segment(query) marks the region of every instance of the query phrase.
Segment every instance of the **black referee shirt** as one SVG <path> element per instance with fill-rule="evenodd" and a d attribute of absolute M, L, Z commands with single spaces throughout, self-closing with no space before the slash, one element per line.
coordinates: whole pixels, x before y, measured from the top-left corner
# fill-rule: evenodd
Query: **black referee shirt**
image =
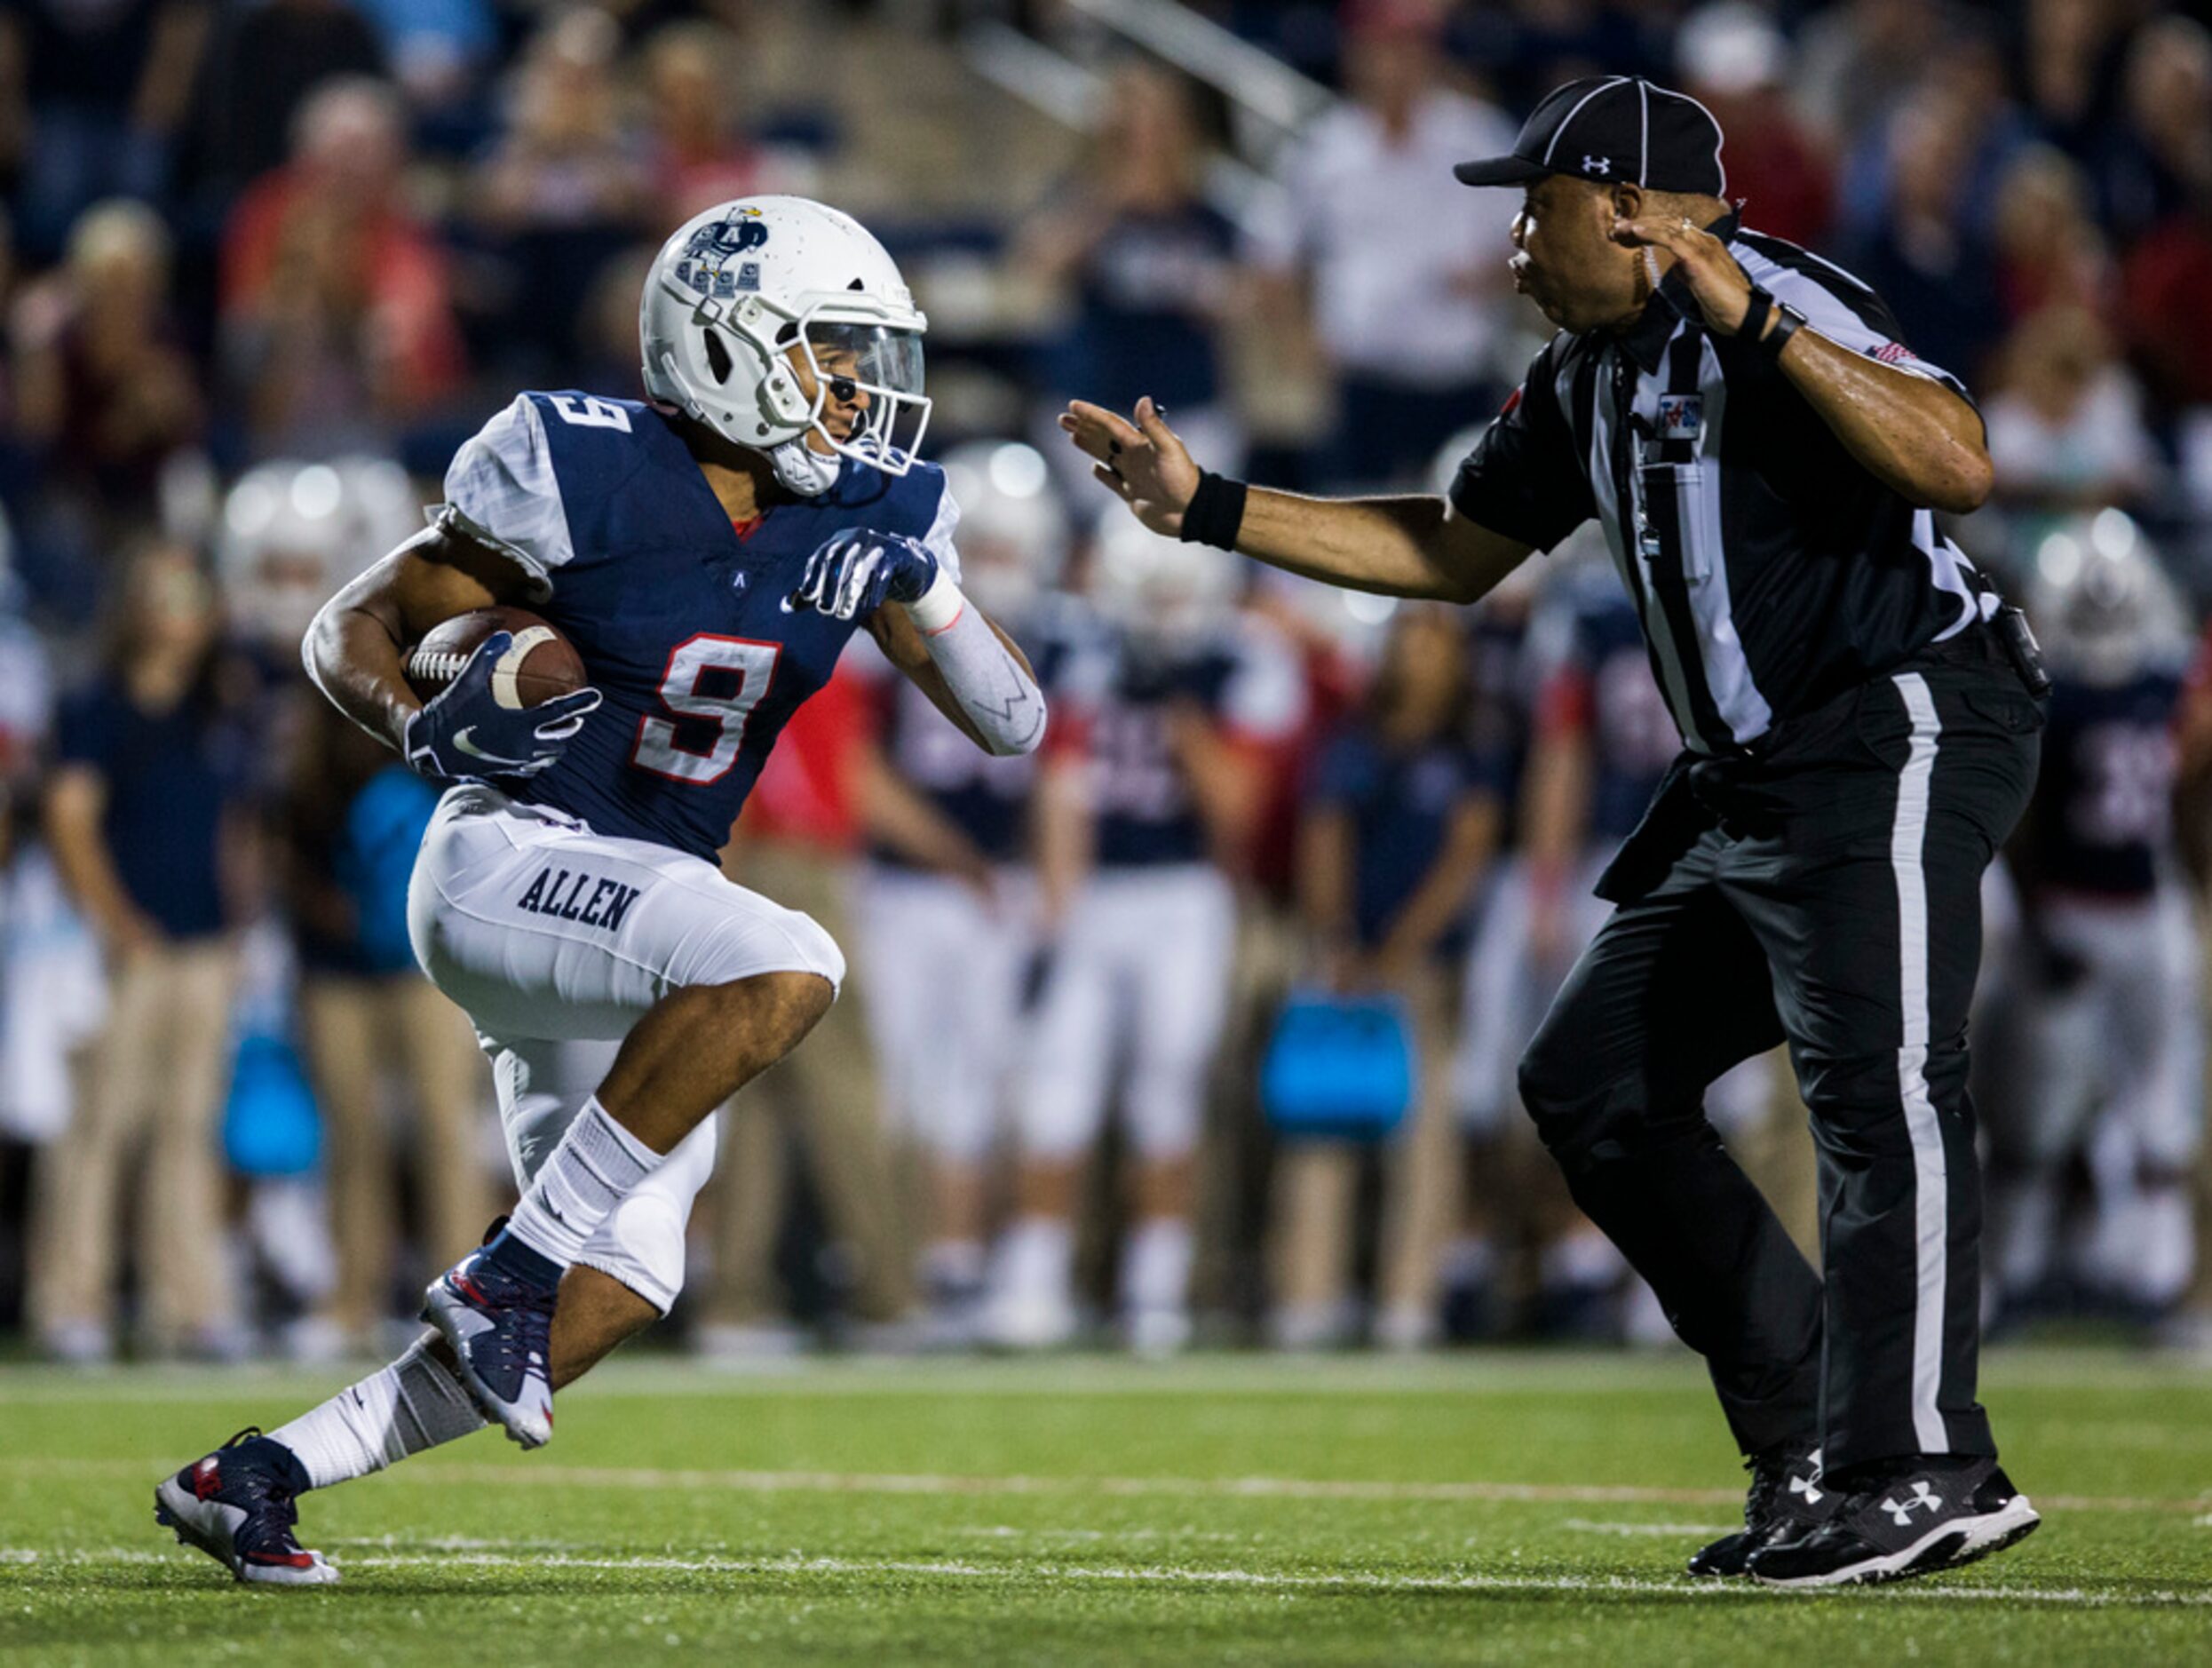
<path fill-rule="evenodd" d="M 1967 559 L 1936 527 L 1931 511 L 1909 504 L 1853 460 L 1778 366 L 1739 339 L 1712 335 L 1678 267 L 1628 332 L 1555 336 L 1459 471 L 1449 493 L 1456 510 L 1483 527 L 1548 550 L 1595 514 L 1641 616 L 1654 671 L 1688 746 L 1713 755 L 1742 751 L 1773 726 L 1954 634 L 1997 604 Z M 1711 226 L 1753 282 L 1805 314 L 1809 327 L 1835 342 L 1970 397 L 1955 376 L 1920 361 L 1900 342 L 1895 319 L 1875 292 L 1839 268 L 1791 243 L 1740 227 L 1732 215 Z"/>

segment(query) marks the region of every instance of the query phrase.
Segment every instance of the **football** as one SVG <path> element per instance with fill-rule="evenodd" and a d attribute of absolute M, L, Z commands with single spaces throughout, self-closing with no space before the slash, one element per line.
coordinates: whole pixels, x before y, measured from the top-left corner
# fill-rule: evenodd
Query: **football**
<path fill-rule="evenodd" d="M 584 687 L 588 680 L 581 656 L 559 630 L 535 614 L 515 608 L 494 607 L 468 611 L 440 623 L 415 647 L 407 662 L 407 677 L 416 694 L 427 702 L 459 674 L 480 643 L 497 631 L 510 631 L 514 641 L 495 667 L 492 692 L 500 704 L 512 708 L 535 706 Z"/>

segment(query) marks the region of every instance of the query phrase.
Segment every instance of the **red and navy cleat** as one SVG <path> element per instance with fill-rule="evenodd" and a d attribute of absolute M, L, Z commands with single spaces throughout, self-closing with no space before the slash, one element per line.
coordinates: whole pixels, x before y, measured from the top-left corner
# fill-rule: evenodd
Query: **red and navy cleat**
<path fill-rule="evenodd" d="M 242 1583 L 295 1585 L 333 1585 L 340 1574 L 316 1552 L 302 1548 L 294 1533 L 297 1515 L 295 1497 L 307 1486 L 305 1471 L 290 1450 L 249 1426 L 216 1450 L 161 1481 L 155 1489 L 155 1521 L 174 1529 L 179 1543 L 197 1547 L 228 1568 Z"/>
<path fill-rule="evenodd" d="M 552 1393 L 549 1377 L 550 1336 L 557 1294 L 505 1273 L 480 1251 L 440 1277 L 427 1290 L 422 1318 L 440 1330 L 454 1351 L 465 1385 L 486 1414 L 503 1426 L 511 1439 L 527 1450 L 546 1444 L 552 1434 Z"/>

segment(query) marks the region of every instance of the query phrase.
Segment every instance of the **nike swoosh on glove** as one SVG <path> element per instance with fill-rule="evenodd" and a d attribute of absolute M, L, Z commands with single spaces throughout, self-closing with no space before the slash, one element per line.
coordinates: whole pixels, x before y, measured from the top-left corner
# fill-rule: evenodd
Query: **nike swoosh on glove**
<path fill-rule="evenodd" d="M 527 708 L 500 703 L 492 688 L 498 660 L 512 647 L 512 634 L 501 630 L 484 639 L 459 673 L 440 693 L 409 718 L 404 735 L 404 751 L 408 766 L 429 780 L 446 782 L 532 776 L 553 764 L 603 698 L 598 688 L 585 687 Z"/>
<path fill-rule="evenodd" d="M 866 617 L 888 600 L 909 604 L 921 599 L 938 577 L 939 561 L 919 541 L 905 536 L 856 530 L 833 536 L 809 558 L 798 586 L 784 602 L 786 612 L 806 607 L 842 622 Z"/>

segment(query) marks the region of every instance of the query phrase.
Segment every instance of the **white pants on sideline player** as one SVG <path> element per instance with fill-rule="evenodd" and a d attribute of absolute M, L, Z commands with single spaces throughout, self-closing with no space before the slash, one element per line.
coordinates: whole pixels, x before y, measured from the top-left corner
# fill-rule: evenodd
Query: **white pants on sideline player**
<path fill-rule="evenodd" d="M 648 842 L 607 837 L 560 813 L 518 803 L 488 786 L 468 784 L 447 792 L 424 838 L 409 886 L 409 930 L 417 958 L 435 985 L 470 1014 L 491 1063 L 517 1185 L 525 1190 L 606 1072 L 630 1026 L 665 995 L 686 987 L 722 984 L 771 972 L 811 972 L 839 985 L 845 964 L 833 940 L 811 918 L 737 886 L 705 861 Z M 666 1313 L 684 1283 L 685 1234 L 693 1201 L 712 1170 L 717 1129 L 711 1118 L 689 1135 L 601 1226 L 578 1260 L 608 1274 Z"/>
<path fill-rule="evenodd" d="M 2026 1291 L 2046 1271 L 2056 1227 L 2056 1169 L 2087 1144 L 2097 1182 L 2099 1219 L 2090 1254 L 2098 1274 L 2132 1296 L 2156 1304 L 2172 1300 L 2187 1285 L 2195 1260 L 2187 1175 L 2201 1143 L 2203 1036 L 2197 941 L 2191 903 L 2179 882 L 2169 882 L 2140 901 L 2053 898 L 2041 908 L 2040 926 L 2052 947 L 2080 964 L 2078 980 L 2061 989 L 2026 988 L 2020 992 L 2017 1075 L 2006 1073 L 2007 1092 L 1987 1112 L 2000 1175 L 1992 1187 L 1998 1280 L 2008 1293 Z"/>
<path fill-rule="evenodd" d="M 1146 1159 L 1179 1157 L 1192 1151 L 1200 1132 L 1208 1076 L 1225 1023 L 1235 931 L 1235 902 L 1230 882 L 1209 863 L 1106 870 L 1091 876 L 1074 902 L 1053 954 L 1051 971 L 1031 1036 L 1020 1105 L 1020 1130 L 1025 1157 L 1063 1162 L 1076 1159 L 1094 1143 L 1103 1125 L 1116 1060 L 1127 1058 L 1125 1128 L 1136 1154 Z"/>
<path fill-rule="evenodd" d="M 1019 1023 L 1020 981 L 1034 939 L 1034 886 L 1027 873 L 1010 868 L 998 871 L 989 900 L 963 880 L 884 864 L 870 864 L 860 876 L 856 921 L 868 1020 L 882 1067 L 887 1125 L 934 1156 L 965 1165 L 983 1163 L 995 1141 Z"/>

